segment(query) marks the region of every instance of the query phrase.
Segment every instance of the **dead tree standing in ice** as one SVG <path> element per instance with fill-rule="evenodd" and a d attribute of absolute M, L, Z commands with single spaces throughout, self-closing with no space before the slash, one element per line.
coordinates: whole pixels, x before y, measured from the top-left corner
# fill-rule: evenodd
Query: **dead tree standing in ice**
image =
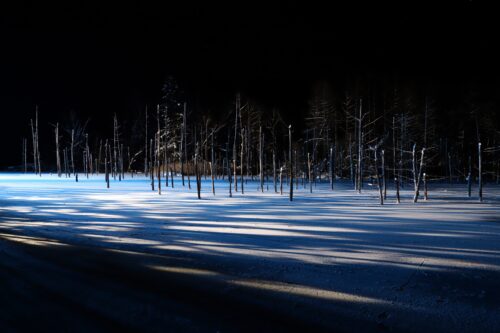
<path fill-rule="evenodd" d="M 479 142 L 478 145 L 478 173 L 479 197 L 479 201 L 482 202 L 483 200 L 483 193 L 482 174 L 482 165 L 481 146 L 481 142 Z"/>
<path fill-rule="evenodd" d="M 468 161 L 468 173 L 467 177 L 468 187 L 468 197 L 471 197 L 472 178 L 472 166 L 471 157 L 469 154 Z"/>
<path fill-rule="evenodd" d="M 23 138 L 23 160 L 24 172 L 26 175 L 27 171 L 27 139 L 25 138 Z"/>
<path fill-rule="evenodd" d="M 33 119 L 31 119 L 31 127 L 33 146 L 33 150 L 34 170 L 35 174 L 39 174 L 41 177 L 40 156 L 38 138 L 39 138 L 38 131 L 38 106 L 36 106 L 35 123 L 33 123 Z"/>
<path fill-rule="evenodd" d="M 412 154 L 412 158 L 414 185 L 414 197 L 413 201 L 415 204 L 418 200 L 420 187 L 421 179 L 424 163 L 425 146 L 421 151 L 420 166 L 417 166 L 416 148 L 416 144 L 413 145 Z"/>
<path fill-rule="evenodd" d="M 362 189 L 363 181 L 363 118 L 367 115 L 362 113 L 362 99 L 360 99 L 359 106 L 359 116 L 354 118 L 357 122 L 358 126 L 357 132 L 358 136 L 358 151 L 357 174 L 357 180 L 356 185 L 358 193 L 361 193 Z"/>
<path fill-rule="evenodd" d="M 260 126 L 259 129 L 259 170 L 260 186 L 261 192 L 264 192 L 264 180 L 263 161 L 263 149 L 264 151 L 263 142 L 264 139 L 262 131 L 262 126 Z"/>
<path fill-rule="evenodd" d="M 57 172 L 59 179 L 61 176 L 61 162 L 60 157 L 59 138 L 59 125 L 60 124 L 56 123 L 55 130 L 55 134 L 56 152 L 56 158 Z"/>
<path fill-rule="evenodd" d="M 240 110 L 240 96 L 241 95 L 237 94 L 236 99 L 235 120 L 234 134 L 233 151 L 233 161 L 234 185 L 234 189 L 236 193 L 238 190 L 237 167 L 237 148 L 238 126 L 238 114 Z"/>
<path fill-rule="evenodd" d="M 240 177 L 241 189 L 241 193 L 244 194 L 244 166 L 245 140 L 245 130 L 243 127 L 241 130 L 241 142 L 240 161 Z"/>
<path fill-rule="evenodd" d="M 214 131 L 212 128 L 211 139 L 211 160 L 210 167 L 212 186 L 212 190 L 214 196 L 215 194 L 215 174 L 214 170 L 215 164 L 214 145 Z"/>
<path fill-rule="evenodd" d="M 149 169 L 150 180 L 151 188 L 152 191 L 155 191 L 154 178 L 154 163 L 153 159 L 154 153 L 154 143 L 153 139 L 150 139 L 150 145 L 149 143 L 150 150 L 150 154 L 149 158 L 150 162 Z"/>
<path fill-rule="evenodd" d="M 384 203 L 383 189 L 382 186 L 379 172 L 378 159 L 378 146 L 376 146 L 373 148 L 374 154 L 374 158 L 375 170 L 379 195 L 380 204 L 383 205 Z"/>
<path fill-rule="evenodd" d="M 107 188 L 111 187 L 110 186 L 109 178 L 109 174 L 108 159 L 109 161 L 108 154 L 108 141 L 106 138 L 105 147 L 105 158 L 104 162 L 105 168 L 105 181 L 107 185 Z M 78 177 L 77 174 L 76 177 Z"/>
<path fill-rule="evenodd" d="M 290 188 L 289 197 L 290 201 L 293 201 L 293 185 L 294 177 L 292 159 L 292 128 L 291 123 L 288 128 L 289 130 L 289 162 L 290 178 L 290 182 L 289 186 Z"/>
<path fill-rule="evenodd" d="M 381 151 L 381 175 L 382 179 L 383 195 L 384 200 L 386 200 L 387 196 L 387 189 L 385 171 L 385 151 L 383 148 Z"/>
<path fill-rule="evenodd" d="M 161 137 L 160 116 L 160 109 L 158 104 L 157 106 L 157 123 L 156 144 L 156 157 L 156 161 L 158 188 L 158 194 L 161 195 Z"/>
<path fill-rule="evenodd" d="M 195 167 L 195 175 L 196 179 L 197 193 L 198 199 L 201 199 L 201 174 L 199 168 L 198 161 L 199 163 L 199 151 L 200 147 L 198 141 L 196 144 L 194 161 Z"/>
<path fill-rule="evenodd" d="M 312 193 L 312 172 L 311 167 L 312 165 L 310 153 L 307 153 L 308 172 L 308 178 L 310 189 L 310 193 Z"/>
<path fill-rule="evenodd" d="M 273 178 L 274 192 L 277 193 L 277 189 L 276 168 L 276 160 L 275 151 L 273 148 L 272 154 L 273 162 L 272 160 L 273 166 Z"/>
<path fill-rule="evenodd" d="M 330 147 L 329 152 L 329 172 L 330 188 L 333 192 L 333 181 L 334 177 L 333 173 L 333 147 Z"/>
<path fill-rule="evenodd" d="M 144 158 L 144 173 L 147 178 L 148 174 L 148 113 L 147 106 L 146 104 L 145 111 L 145 139 Z"/>

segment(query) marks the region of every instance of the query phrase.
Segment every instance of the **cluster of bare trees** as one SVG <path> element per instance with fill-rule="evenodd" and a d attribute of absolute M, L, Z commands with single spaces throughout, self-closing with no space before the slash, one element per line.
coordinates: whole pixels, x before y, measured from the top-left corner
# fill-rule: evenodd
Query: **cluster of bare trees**
<path fill-rule="evenodd" d="M 453 138 L 441 136 L 436 124 L 434 103 L 427 96 L 420 100 L 403 95 L 396 89 L 380 102 L 372 94 L 348 93 L 335 96 L 325 84 L 314 90 L 305 122 L 295 127 L 285 122 L 276 108 L 269 111 L 253 101 L 236 94 L 232 108 L 220 120 L 192 110 L 187 102 L 176 93 L 177 84 L 170 82 L 166 85 L 164 99 L 154 112 L 146 108 L 134 127 L 134 134 L 124 134 L 116 113 L 112 120 L 112 138 L 95 138 L 92 145 L 85 125 L 74 121 L 66 136 L 60 134 L 60 123 L 54 124 L 56 168 L 58 176 L 74 177 L 78 182 L 78 171 L 87 176 L 104 172 L 106 186 L 110 187 L 110 179 L 121 181 L 128 173 L 132 178 L 140 169 L 150 180 L 151 190 L 162 193 L 162 187 L 175 187 L 174 177 L 179 176 L 181 184 L 191 189 L 191 176 L 195 177 L 197 194 L 200 199 L 202 179 L 211 178 L 211 189 L 215 196 L 215 180 L 227 180 L 229 196 L 236 192 L 245 193 L 249 181 L 254 181 L 259 191 L 268 191 L 270 184 L 273 191 L 282 194 L 287 191 L 292 202 L 294 190 L 301 186 L 312 192 L 319 182 L 328 182 L 332 191 L 337 178 L 352 181 L 354 191 L 361 193 L 367 186 L 377 188 L 381 205 L 388 197 L 388 191 L 396 202 L 400 202 L 400 188 L 412 187 L 414 192 L 413 201 L 418 202 L 422 186 L 424 200 L 428 200 L 428 182 L 466 183 L 469 197 L 475 180 L 478 185 L 479 197 L 482 201 L 482 185 L 485 180 L 500 182 L 500 157 L 498 143 L 500 136 L 496 127 L 482 128 L 480 124 L 485 121 L 476 107 L 471 113 L 472 125 L 465 123 L 460 136 Z M 38 107 L 35 112 L 35 121 L 31 120 L 33 159 L 33 171 L 41 175 L 38 116 Z M 23 139 L 23 160 L 25 173 L 28 169 L 27 140 Z M 486 138 L 487 149 L 481 147 L 481 134 Z M 483 152 L 488 154 L 487 164 L 483 160 Z M 473 149 L 471 144 L 474 140 L 478 149 Z M 142 138 L 134 141 L 132 137 Z"/>

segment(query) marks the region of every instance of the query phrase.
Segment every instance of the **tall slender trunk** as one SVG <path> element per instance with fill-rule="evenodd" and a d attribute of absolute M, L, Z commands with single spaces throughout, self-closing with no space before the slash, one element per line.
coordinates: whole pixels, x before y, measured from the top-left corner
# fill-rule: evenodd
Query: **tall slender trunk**
<path fill-rule="evenodd" d="M 260 187 L 262 193 L 264 190 L 264 185 L 263 162 L 263 141 L 262 126 L 260 126 L 259 129 L 259 167 Z"/>
<path fill-rule="evenodd" d="M 414 189 L 415 187 L 414 198 L 413 200 L 415 204 L 418 200 L 422 173 L 423 169 L 424 162 L 425 146 L 421 151 L 420 165 L 417 171 L 416 160 L 416 153 L 415 151 L 416 147 L 416 143 L 415 145 L 414 143 L 412 152 L 413 154 L 413 161 L 414 183 Z"/>
<path fill-rule="evenodd" d="M 358 179 L 357 183 L 358 187 L 357 189 L 360 194 L 362 190 L 363 174 L 363 146 L 362 139 L 363 141 L 362 120 L 363 115 L 362 112 L 362 99 L 360 99 L 359 111 L 358 126 L 358 161 L 357 165 L 358 169 Z"/>
<path fill-rule="evenodd" d="M 245 129 L 243 127 L 241 130 L 241 143 L 240 162 L 240 175 L 241 189 L 241 193 L 244 194 L 244 161 L 245 145 L 244 147 L 245 142 L 244 138 L 245 133 Z"/>
<path fill-rule="evenodd" d="M 58 123 L 56 123 L 55 132 L 56 151 L 56 160 L 58 177 L 61 177 L 61 162 L 60 158 L 59 139 L 59 128 Z"/>
<path fill-rule="evenodd" d="M 382 148 L 381 153 L 381 175 L 382 179 L 383 195 L 384 200 L 386 200 L 387 196 L 387 189 L 385 171 L 385 152 Z"/>
<path fill-rule="evenodd" d="M 289 186 L 290 190 L 289 195 L 289 200 L 292 201 L 293 201 L 293 188 L 294 174 L 292 158 L 292 127 L 293 126 L 289 125 L 289 166 L 290 182 Z"/>
<path fill-rule="evenodd" d="M 148 113 L 147 106 L 146 104 L 145 113 L 145 140 L 144 159 L 144 173 L 147 178 L 148 176 L 148 168 L 149 164 L 148 159 L 148 151 L 149 153 L 148 146 Z"/>
<path fill-rule="evenodd" d="M 235 129 L 233 147 L 233 159 L 234 185 L 234 189 L 236 193 L 238 190 L 237 169 L 237 144 L 238 118 L 238 114 L 240 110 L 240 98 L 239 94 L 237 94 L 236 101 L 235 123 Z"/>
<path fill-rule="evenodd" d="M 479 142 L 478 145 L 478 169 L 479 195 L 479 201 L 482 202 L 483 200 L 483 191 L 482 172 L 482 159 L 481 142 Z"/>
<path fill-rule="evenodd" d="M 468 184 L 468 197 L 471 197 L 472 178 L 472 166 L 471 157 L 469 154 L 468 163 L 468 174 L 467 178 Z"/>
<path fill-rule="evenodd" d="M 274 192 L 277 193 L 277 187 L 276 170 L 276 161 L 275 152 L 274 148 L 272 152 L 273 164 L 273 178 Z"/>
<path fill-rule="evenodd" d="M 151 186 L 152 191 L 155 191 L 154 178 L 154 163 L 153 159 L 154 153 L 153 155 L 154 149 L 153 145 L 154 143 L 153 139 L 150 139 L 150 163 L 149 172 L 150 176 Z"/>
<path fill-rule="evenodd" d="M 378 187 L 380 204 L 383 205 L 384 203 L 383 190 L 382 186 L 379 172 L 378 159 L 378 148 L 377 146 L 374 150 L 374 158 L 375 170 L 377 182 Z"/>
<path fill-rule="evenodd" d="M 198 163 L 199 157 L 199 152 L 200 148 L 198 143 L 196 143 L 195 155 L 194 159 L 195 173 L 196 180 L 197 192 L 198 199 L 201 199 L 201 176 Z"/>
<path fill-rule="evenodd" d="M 308 164 L 308 178 L 310 189 L 310 193 L 312 193 L 312 180 L 311 161 L 310 153 L 307 154 Z"/>
<path fill-rule="evenodd" d="M 424 200 L 427 201 L 428 199 L 428 189 L 427 176 L 425 172 L 423 174 L 424 195 Z"/>
<path fill-rule="evenodd" d="M 215 176 L 214 169 L 215 165 L 214 146 L 214 130 L 212 130 L 211 137 L 211 162 L 210 166 L 212 185 L 212 190 L 214 196 L 215 194 Z"/>

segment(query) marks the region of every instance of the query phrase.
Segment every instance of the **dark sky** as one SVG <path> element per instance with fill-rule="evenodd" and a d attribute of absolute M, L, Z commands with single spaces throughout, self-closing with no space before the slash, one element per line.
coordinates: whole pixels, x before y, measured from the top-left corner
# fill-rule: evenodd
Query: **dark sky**
<path fill-rule="evenodd" d="M 498 86 L 498 20 L 496 11 L 479 1 L 451 1 L 447 3 L 412 1 L 389 2 L 373 1 L 366 3 L 352 1 L 328 6 L 310 1 L 299 4 L 280 1 L 261 4 L 216 4 L 212 1 L 199 4 L 188 1 L 164 1 L 163 5 L 148 5 L 143 1 L 109 4 L 69 1 L 64 4 L 50 5 L 40 1 L 33 3 L 14 1 L 0 5 L 0 100 L 2 149 L 8 137 L 20 142 L 20 136 L 28 134 L 28 123 L 33 114 L 35 103 L 39 105 L 43 123 L 53 122 L 72 109 L 95 122 L 103 115 L 132 113 L 158 101 L 162 82 L 167 75 L 174 75 L 202 108 L 213 109 L 226 108 L 235 91 L 239 90 L 266 104 L 280 107 L 284 113 L 298 114 L 306 107 L 311 85 L 316 81 L 326 79 L 341 89 L 352 77 L 384 79 L 395 78 L 425 84 L 430 82 L 443 88 L 443 95 L 461 85 L 478 84 L 483 90 Z M 2 164 L 16 162 L 17 158 L 4 159 Z M 11 152 L 17 146 L 9 144 L 6 151 Z"/>

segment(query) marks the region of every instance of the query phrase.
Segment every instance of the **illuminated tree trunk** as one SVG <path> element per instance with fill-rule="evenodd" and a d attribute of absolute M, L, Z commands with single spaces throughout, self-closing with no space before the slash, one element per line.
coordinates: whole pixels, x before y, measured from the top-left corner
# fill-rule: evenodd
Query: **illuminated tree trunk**
<path fill-rule="evenodd" d="M 60 178 L 61 176 L 61 162 L 60 157 L 59 138 L 59 127 L 57 122 L 55 129 L 55 133 L 56 151 L 56 161 L 58 177 Z"/>

